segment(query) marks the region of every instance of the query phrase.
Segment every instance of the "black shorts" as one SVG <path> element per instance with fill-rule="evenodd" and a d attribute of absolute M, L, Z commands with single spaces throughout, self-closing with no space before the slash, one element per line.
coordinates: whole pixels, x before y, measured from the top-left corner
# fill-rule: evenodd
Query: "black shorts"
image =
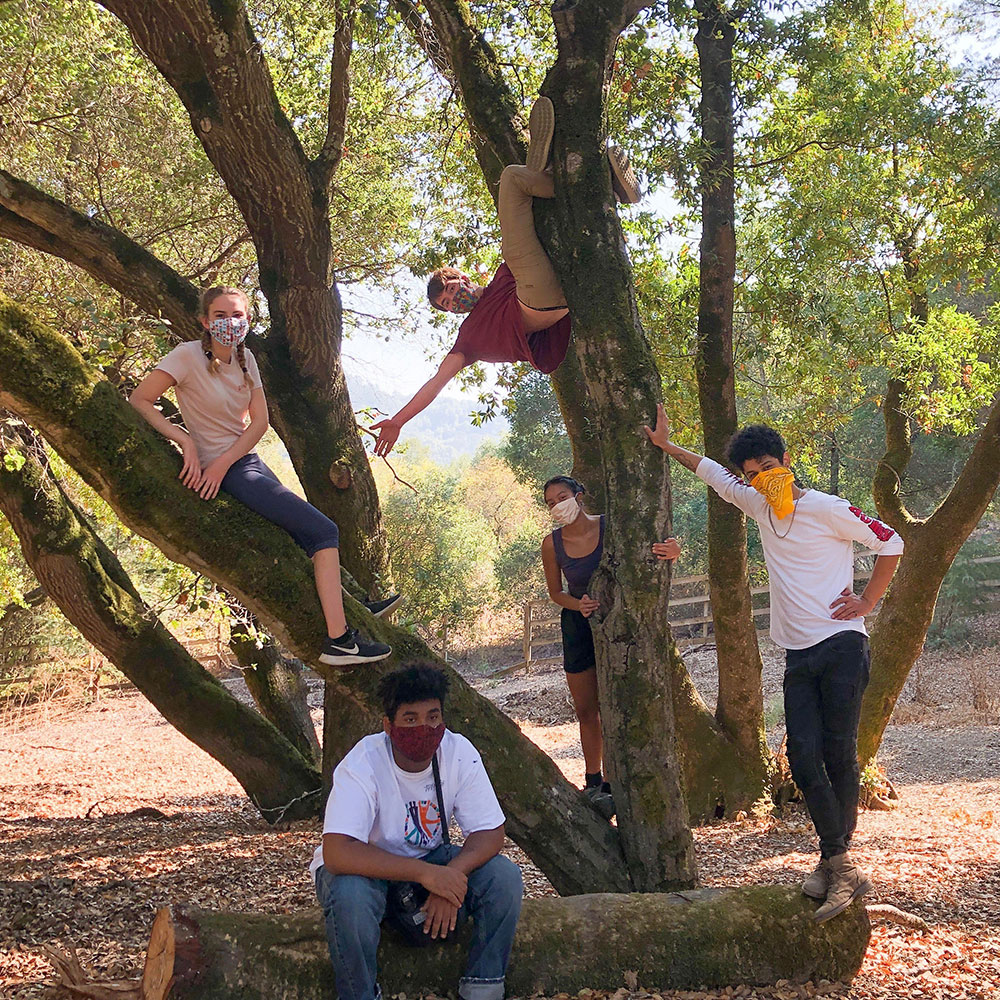
<path fill-rule="evenodd" d="M 561 614 L 561 625 L 564 663 L 564 670 L 568 673 L 580 673 L 596 667 L 593 637 L 589 621 L 581 612 L 563 607 Z"/>

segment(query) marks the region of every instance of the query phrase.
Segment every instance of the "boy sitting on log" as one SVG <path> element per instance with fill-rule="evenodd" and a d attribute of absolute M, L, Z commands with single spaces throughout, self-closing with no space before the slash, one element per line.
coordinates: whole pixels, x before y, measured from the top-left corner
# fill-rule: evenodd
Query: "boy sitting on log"
<path fill-rule="evenodd" d="M 665 411 L 659 404 L 655 430 L 644 428 L 653 443 L 696 475 L 722 497 L 758 522 L 770 582 L 771 638 L 787 652 L 783 686 L 788 758 L 793 778 L 801 790 L 819 838 L 822 859 L 802 885 L 803 894 L 822 902 L 813 917 L 819 923 L 834 917 L 872 887 L 868 877 L 854 864 L 848 850 L 857 822 L 860 780 L 857 741 L 862 697 L 869 679 L 870 651 L 864 620 L 885 593 L 904 548 L 897 533 L 840 497 L 796 486 L 782 436 L 770 427 L 755 425 L 741 429 L 728 444 L 728 458 L 743 478 L 718 463 L 673 444 Z M 853 541 L 878 553 L 870 581 L 859 596 L 853 592 Z"/>
<path fill-rule="evenodd" d="M 323 838 L 310 867 L 323 910 L 339 1000 L 378 1000 L 382 994 L 377 982 L 376 953 L 383 919 L 387 919 L 416 945 L 447 937 L 467 914 L 475 924 L 466 969 L 457 993 L 462 1000 L 503 1000 L 504 978 L 522 901 L 523 885 L 520 868 L 499 854 L 504 842 L 504 817 L 478 752 L 466 738 L 445 728 L 443 708 L 449 678 L 432 665 L 414 664 L 383 677 L 378 687 L 384 710 L 383 731 L 361 739 L 336 767 L 325 814 Z M 461 847 L 449 843 L 450 818 L 456 818 L 466 839 Z"/>

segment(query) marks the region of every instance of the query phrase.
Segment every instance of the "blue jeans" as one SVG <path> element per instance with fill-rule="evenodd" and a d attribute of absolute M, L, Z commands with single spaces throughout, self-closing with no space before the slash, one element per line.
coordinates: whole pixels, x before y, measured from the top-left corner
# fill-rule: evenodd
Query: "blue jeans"
<path fill-rule="evenodd" d="M 336 524 L 317 509 L 282 484 L 277 477 L 254 451 L 234 462 L 221 483 L 221 488 L 245 505 L 289 533 L 310 558 L 319 550 L 339 547 L 339 530 Z"/>
<path fill-rule="evenodd" d="M 847 851 L 856 826 L 860 785 L 857 740 L 862 697 L 869 680 L 870 653 L 867 635 L 848 629 L 804 650 L 786 650 L 786 668 L 783 682 L 788 758 L 793 778 L 802 793 L 819 838 L 822 856 L 828 858 Z"/>
<path fill-rule="evenodd" d="M 322 865 L 316 872 L 316 891 L 324 912 L 327 938 L 336 981 L 338 1000 L 379 1000 L 381 992 L 377 982 L 376 956 L 381 922 L 385 913 L 388 881 L 356 875 L 333 875 Z M 459 982 L 459 997 L 463 1000 L 503 1000 L 504 979 L 521 906 L 523 885 L 520 869 L 507 858 L 497 855 L 469 874 L 466 900 L 459 913 L 460 920 L 467 915 L 472 918 L 474 928 L 465 974 Z M 461 851 L 457 845 L 441 845 L 422 858 L 429 863 L 444 865 Z"/>

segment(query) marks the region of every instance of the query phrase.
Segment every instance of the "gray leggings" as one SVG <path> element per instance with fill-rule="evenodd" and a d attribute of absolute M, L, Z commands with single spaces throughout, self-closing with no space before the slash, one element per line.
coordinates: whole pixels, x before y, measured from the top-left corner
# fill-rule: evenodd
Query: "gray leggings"
<path fill-rule="evenodd" d="M 245 505 L 288 532 L 310 558 L 319 550 L 339 547 L 339 531 L 337 525 L 317 509 L 284 486 L 254 451 L 232 464 L 221 484 L 221 488 Z"/>

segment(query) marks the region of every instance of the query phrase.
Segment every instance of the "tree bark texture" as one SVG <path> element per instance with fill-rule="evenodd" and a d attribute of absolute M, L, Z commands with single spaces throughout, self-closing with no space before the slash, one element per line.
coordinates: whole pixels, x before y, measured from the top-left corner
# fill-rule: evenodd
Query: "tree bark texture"
<path fill-rule="evenodd" d="M 286 737 L 305 759 L 318 766 L 321 762 L 321 749 L 307 702 L 307 690 L 300 662 L 283 655 L 275 642 L 261 630 L 252 628 L 249 624 L 232 617 L 230 629 L 230 647 L 237 659 L 244 680 L 258 710 Z"/>
<path fill-rule="evenodd" d="M 377 730 L 382 713 L 375 690 L 381 674 L 411 660 L 431 660 L 448 669 L 415 635 L 373 617 L 351 597 L 344 595 L 348 621 L 393 647 L 393 656 L 380 664 L 346 673 L 317 664 L 326 626 L 315 590 L 311 563 L 285 532 L 223 494 L 206 503 L 179 482 L 180 456 L 103 380 L 99 379 L 67 341 L 0 296 L 0 404 L 28 420 L 108 503 L 129 528 L 154 543 L 169 557 L 202 573 L 237 598 L 291 654 L 322 672 L 345 703 L 345 731 L 323 735 L 343 756 L 359 736 Z M 520 734 L 517 726 L 450 669 L 449 725 L 477 743 L 507 816 L 507 829 L 561 893 L 630 889 L 617 832 L 564 777 L 550 758 Z"/>
<path fill-rule="evenodd" d="M 611 992 L 623 986 L 623 970 L 633 970 L 642 988 L 691 990 L 741 984 L 766 985 L 782 981 L 850 980 L 861 967 L 871 930 L 864 906 L 854 905 L 838 918 L 818 926 L 809 918 L 814 907 L 796 888 L 756 886 L 739 889 L 703 889 L 671 894 L 590 895 L 524 901 L 506 979 L 507 995 L 528 996 L 587 989 Z M 204 1000 L 271 1000 L 317 1000 L 335 995 L 335 986 L 320 913 L 278 916 L 207 911 L 172 907 L 175 933 L 174 997 Z M 379 950 L 379 979 L 384 995 L 446 995 L 455 991 L 468 951 L 468 924 L 453 942 L 414 949 L 402 945 L 389 930 L 383 932 Z"/>
<path fill-rule="evenodd" d="M 736 33 L 734 13 L 712 0 L 697 0 L 698 27 L 695 37 L 701 78 L 700 126 L 704 148 L 700 174 L 702 226 L 696 372 L 706 456 L 727 465 L 726 445 L 737 428 L 733 342 L 734 285 L 736 264 L 735 205 L 733 50 Z M 763 714 L 762 665 L 752 611 L 748 575 L 745 515 L 708 489 L 708 573 L 714 632 L 718 658 L 719 689 L 715 718 L 736 746 L 757 789 L 751 802 L 765 792 L 769 765 Z"/>
<path fill-rule="evenodd" d="M 322 782 L 314 763 L 297 751 L 274 726 L 235 699 L 171 635 L 142 600 L 116 557 L 100 540 L 49 471 L 40 440 L 23 427 L 16 429 L 9 424 L 0 430 L 0 508 L 18 536 L 25 559 L 43 587 L 71 623 L 130 679 L 176 729 L 222 764 L 238 780 L 263 816 L 270 821 L 316 816 L 322 805 Z"/>
<path fill-rule="evenodd" d="M 634 886 L 646 892 L 694 884 L 696 868 L 677 750 L 668 659 L 662 654 L 672 640 L 667 618 L 670 571 L 650 556 L 651 540 L 670 534 L 670 481 L 666 457 L 647 443 L 642 427 L 661 398 L 660 378 L 637 314 L 632 274 L 615 205 L 604 148 L 603 112 L 614 44 L 633 14 L 622 5 L 579 3 L 565 11 L 553 11 L 559 54 L 541 89 L 553 102 L 556 112 L 553 162 L 556 185 L 548 249 L 574 319 L 573 347 L 588 388 L 591 413 L 599 433 L 607 517 L 603 558 L 590 591 L 603 605 L 594 629 L 607 772 L 614 788 L 623 845 Z"/>

